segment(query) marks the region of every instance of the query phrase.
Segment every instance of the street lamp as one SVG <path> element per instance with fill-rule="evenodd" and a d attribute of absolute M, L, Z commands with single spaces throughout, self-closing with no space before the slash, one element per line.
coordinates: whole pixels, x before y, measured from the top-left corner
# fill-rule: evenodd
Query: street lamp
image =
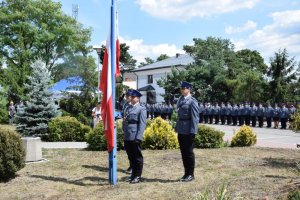
<path fill-rule="evenodd" d="M 93 45 L 93 49 L 97 52 L 98 58 L 97 67 L 98 65 L 98 87 L 97 85 L 98 91 L 98 103 L 100 100 L 100 92 L 99 88 L 100 82 L 100 63 L 101 65 L 100 60 L 100 58 L 102 50 L 102 47 L 100 46 L 95 45 L 94 47 Z"/>

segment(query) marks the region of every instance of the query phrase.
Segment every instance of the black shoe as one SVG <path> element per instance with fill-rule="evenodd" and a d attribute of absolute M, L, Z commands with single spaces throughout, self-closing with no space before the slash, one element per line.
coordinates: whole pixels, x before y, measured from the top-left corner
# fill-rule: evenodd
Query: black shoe
<path fill-rule="evenodd" d="M 124 171 L 126 174 L 132 174 L 132 168 L 130 166 L 128 169 Z"/>
<path fill-rule="evenodd" d="M 140 182 L 141 181 L 141 177 L 137 177 L 139 176 L 135 177 L 130 181 L 130 184 L 136 184 Z"/>
<path fill-rule="evenodd" d="M 126 178 L 125 181 L 126 182 L 130 182 L 135 178 L 131 176 L 130 176 Z"/>
<path fill-rule="evenodd" d="M 298 143 L 296 144 L 297 148 L 300 148 L 300 143 Z"/>
<path fill-rule="evenodd" d="M 181 182 L 186 179 L 186 177 L 189 175 L 185 175 L 181 178 L 180 179 Z"/>
<path fill-rule="evenodd" d="M 182 178 L 181 182 L 189 182 L 194 180 L 195 179 L 193 175 L 190 175 L 186 176 L 183 180 Z"/>

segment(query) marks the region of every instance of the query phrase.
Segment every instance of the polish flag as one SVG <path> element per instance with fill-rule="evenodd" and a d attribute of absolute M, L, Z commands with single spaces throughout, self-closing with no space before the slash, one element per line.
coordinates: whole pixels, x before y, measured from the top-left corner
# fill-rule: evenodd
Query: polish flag
<path fill-rule="evenodd" d="M 102 108 L 101 114 L 104 126 L 105 134 L 105 136 L 107 140 L 108 152 L 112 151 L 114 147 L 114 140 L 117 138 L 114 138 L 114 118 L 113 103 L 112 88 L 115 84 L 112 81 L 112 72 L 113 70 L 111 60 L 111 54 L 113 53 L 111 49 L 111 44 L 110 40 L 111 40 L 109 35 L 108 39 L 109 38 L 106 42 L 106 47 L 104 57 L 100 83 L 99 88 L 99 89 L 102 93 Z M 120 52 L 120 48 L 119 41 L 117 38 L 116 43 L 116 62 L 115 67 L 116 65 L 115 73 L 115 77 L 118 77 L 120 74 L 119 62 Z"/>

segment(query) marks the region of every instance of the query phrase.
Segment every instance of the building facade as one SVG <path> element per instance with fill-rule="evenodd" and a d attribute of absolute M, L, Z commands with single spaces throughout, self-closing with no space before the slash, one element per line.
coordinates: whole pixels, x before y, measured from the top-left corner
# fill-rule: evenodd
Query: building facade
<path fill-rule="evenodd" d="M 160 103 L 164 102 L 165 90 L 157 84 L 157 81 L 165 77 L 170 72 L 173 67 L 177 68 L 178 70 L 182 70 L 188 65 L 194 62 L 194 59 L 190 56 L 186 54 L 176 54 L 176 56 L 144 66 L 140 68 L 135 69 L 128 73 L 124 73 L 124 80 L 123 84 L 128 86 L 134 89 L 139 89 L 143 95 L 140 102 L 149 103 Z"/>

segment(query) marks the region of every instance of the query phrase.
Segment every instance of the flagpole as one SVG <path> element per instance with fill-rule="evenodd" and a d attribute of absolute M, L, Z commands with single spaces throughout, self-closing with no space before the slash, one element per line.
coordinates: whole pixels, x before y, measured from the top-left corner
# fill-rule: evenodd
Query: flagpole
<path fill-rule="evenodd" d="M 115 34 L 116 28 L 116 0 L 111 0 L 111 41 L 110 39 L 111 45 L 111 58 L 110 56 L 111 61 L 111 65 L 112 93 L 112 108 L 113 112 L 114 124 L 115 125 L 115 77 L 116 59 L 116 32 Z M 114 146 L 113 150 L 109 153 L 109 180 L 110 184 L 115 185 L 117 185 L 117 141 L 116 126 L 115 126 L 114 127 Z"/>

